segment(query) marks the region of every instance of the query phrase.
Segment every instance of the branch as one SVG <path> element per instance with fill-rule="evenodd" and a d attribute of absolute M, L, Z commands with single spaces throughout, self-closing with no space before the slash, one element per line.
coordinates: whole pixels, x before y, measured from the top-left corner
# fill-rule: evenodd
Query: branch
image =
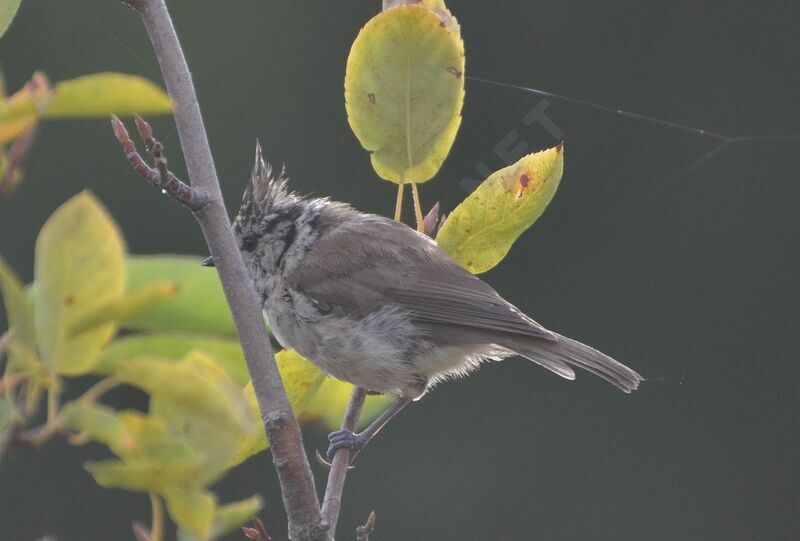
<path fill-rule="evenodd" d="M 376 520 L 376 515 L 374 511 L 372 511 L 369 516 L 367 522 L 363 525 L 356 528 L 356 532 L 357 536 L 356 541 L 369 541 L 370 534 L 374 532 L 374 528 Z"/>
<path fill-rule="evenodd" d="M 135 10 L 141 17 L 159 63 L 168 92 L 175 106 L 174 114 L 191 186 L 206 191 L 209 200 L 193 213 L 201 228 L 212 256 L 236 326 L 262 415 L 288 518 L 290 539 L 294 541 L 328 541 L 332 538 L 321 515 L 313 477 L 302 443 L 300 428 L 290 406 L 271 348 L 257 296 L 243 263 L 222 198 L 221 191 L 190 72 L 164 0 L 122 0 L 125 4 Z"/>
<path fill-rule="evenodd" d="M 207 192 L 201 188 L 195 188 L 185 183 L 174 175 L 167 167 L 167 161 L 163 151 L 163 145 L 154 138 L 151 126 L 137 115 L 136 124 L 140 135 L 148 151 L 155 160 L 156 168 L 150 167 L 139 154 L 124 125 L 120 119 L 113 115 L 111 119 L 112 129 L 133 169 L 151 185 L 155 187 L 193 212 L 199 212 L 210 200 Z"/>
<path fill-rule="evenodd" d="M 341 448 L 336 453 L 331 463 L 322 509 L 322 514 L 329 525 L 331 534 L 335 534 L 339 514 L 341 506 L 341 501 L 346 477 L 349 466 L 351 451 L 346 448 Z M 366 396 L 366 390 L 355 386 L 342 422 L 342 428 L 354 432 L 356 428 Z"/>
<path fill-rule="evenodd" d="M 269 536 L 263 523 L 258 517 L 257 517 L 252 520 L 252 527 L 243 527 L 242 530 L 245 536 L 252 541 L 272 541 L 271 537 Z"/>

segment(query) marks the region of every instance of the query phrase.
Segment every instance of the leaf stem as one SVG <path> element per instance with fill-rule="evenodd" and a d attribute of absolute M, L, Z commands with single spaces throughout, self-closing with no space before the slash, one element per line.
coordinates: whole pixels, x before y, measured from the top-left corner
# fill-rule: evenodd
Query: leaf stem
<path fill-rule="evenodd" d="M 57 375 L 53 375 L 54 381 L 47 391 L 47 425 L 54 423 L 58 416 L 60 404 L 61 382 Z"/>
<path fill-rule="evenodd" d="M 149 494 L 152 513 L 150 533 L 150 541 L 162 541 L 164 530 L 164 515 L 162 502 L 158 495 L 151 492 Z"/>
<path fill-rule="evenodd" d="M 20 382 L 22 378 L 19 374 L 15 374 L 10 370 L 10 366 L 7 359 L 3 369 L 2 379 L 0 377 L 0 397 L 7 393 L 10 401 L 11 399 L 11 394 L 16 384 Z M 0 335 L 0 359 L 2 359 L 5 354 L 8 342 L 10 341 L 11 332 L 9 330 Z"/>
<path fill-rule="evenodd" d="M 403 198 L 404 194 L 404 184 L 400 183 L 398 186 L 398 190 L 396 202 L 395 211 L 394 217 L 395 221 L 401 221 L 402 219 Z"/>
<path fill-rule="evenodd" d="M 24 413 L 24 417 L 28 418 L 34 415 L 37 411 L 41 395 L 42 388 L 37 385 L 30 379 L 28 379 L 25 388 L 25 404 L 23 409 Z"/>
<path fill-rule="evenodd" d="M 93 403 L 95 402 L 105 394 L 111 390 L 122 384 L 122 382 L 113 377 L 107 377 L 97 382 L 82 395 L 79 400 L 84 402 Z"/>
<path fill-rule="evenodd" d="M 418 188 L 416 183 L 412 183 L 412 189 L 414 204 L 415 215 L 416 215 L 417 230 L 424 233 L 424 216 L 421 205 Z"/>

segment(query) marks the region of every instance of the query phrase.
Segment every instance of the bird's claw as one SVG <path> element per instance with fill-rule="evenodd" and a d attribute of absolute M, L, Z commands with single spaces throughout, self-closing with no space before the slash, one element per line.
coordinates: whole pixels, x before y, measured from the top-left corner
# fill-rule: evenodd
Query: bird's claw
<path fill-rule="evenodd" d="M 351 452 L 351 460 L 366 444 L 368 439 L 359 434 L 355 434 L 351 430 L 344 429 L 331 433 L 328 438 L 330 443 L 326 453 L 328 461 L 332 461 L 337 451 L 341 449 L 349 449 Z"/>

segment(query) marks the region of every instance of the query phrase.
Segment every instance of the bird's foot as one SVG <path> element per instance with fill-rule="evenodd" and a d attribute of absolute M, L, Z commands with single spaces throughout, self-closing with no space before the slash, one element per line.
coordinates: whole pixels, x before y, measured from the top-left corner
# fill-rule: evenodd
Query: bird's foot
<path fill-rule="evenodd" d="M 351 460 L 368 442 L 370 438 L 362 434 L 358 434 L 346 429 L 342 429 L 329 435 L 329 446 L 326 454 L 329 461 L 332 461 L 337 451 L 341 449 L 349 449 L 351 452 Z"/>

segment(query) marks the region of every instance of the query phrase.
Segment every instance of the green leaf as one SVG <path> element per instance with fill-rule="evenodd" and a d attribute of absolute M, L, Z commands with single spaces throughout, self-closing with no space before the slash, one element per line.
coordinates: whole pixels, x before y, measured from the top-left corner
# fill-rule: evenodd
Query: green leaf
<path fill-rule="evenodd" d="M 90 371 L 97 355 L 117 330 L 114 324 L 105 324 L 74 337 L 69 337 L 69 331 L 75 324 L 108 304 L 121 298 L 125 288 L 125 249 L 124 242 L 116 224 L 92 193 L 83 192 L 62 205 L 46 222 L 36 242 L 34 309 L 37 342 L 43 359 L 60 373 L 68 375 L 78 375 Z"/>
<path fill-rule="evenodd" d="M 94 462 L 87 462 L 84 466 L 94 478 L 99 485 L 106 488 L 120 488 L 140 492 L 159 492 L 164 490 L 178 482 L 190 477 L 196 469 L 194 464 L 167 463 L 161 464 L 154 462 L 135 460 L 128 462 L 116 460 Z"/>
<path fill-rule="evenodd" d="M 346 408 L 353 390 L 353 385 L 328 376 L 300 416 L 300 420 L 305 423 L 320 422 L 329 430 L 336 430 L 340 428 Z M 366 426 L 388 407 L 394 399 L 387 395 L 369 395 L 366 399 L 359 421 L 360 426 Z"/>
<path fill-rule="evenodd" d="M 107 323 L 115 322 L 130 318 L 172 296 L 178 292 L 175 284 L 170 282 L 155 282 L 141 287 L 133 292 L 122 297 L 111 301 L 107 304 L 88 314 L 81 319 L 75 322 L 68 332 L 69 337 L 73 337 Z"/>
<path fill-rule="evenodd" d="M 14 411 L 14 406 L 8 396 L 0 396 L 0 464 L 2 463 L 2 459 L 10 437 L 13 426 L 15 412 Z"/>
<path fill-rule="evenodd" d="M 449 152 L 459 127 L 464 96 L 464 50 L 458 25 L 451 16 L 445 24 L 441 12 L 435 12 L 422 5 L 408 5 L 389 9 L 370 20 L 355 40 L 348 59 L 345 82 L 345 99 L 350 126 L 363 147 L 370 152 L 374 169 L 381 178 L 399 183 L 427 181 L 437 173 Z"/>
<path fill-rule="evenodd" d="M 138 359 L 122 364 L 116 374 L 117 378 L 143 389 L 151 394 L 150 409 L 151 414 L 164 421 L 171 433 L 182 438 L 192 446 L 199 459 L 199 469 L 192 482 L 194 486 L 202 486 L 219 478 L 232 459 L 242 441 L 248 441 L 255 433 L 260 432 L 259 417 L 252 409 L 244 393 L 216 363 L 207 356 L 194 350 L 178 363 L 153 359 Z"/>
<path fill-rule="evenodd" d="M 209 335 L 186 333 L 149 333 L 123 337 L 116 340 L 103 350 L 93 371 L 102 374 L 112 374 L 118 369 L 121 361 L 128 361 L 141 357 L 158 357 L 165 361 L 170 360 L 177 362 L 194 349 L 207 354 L 224 369 L 238 386 L 244 386 L 249 380 L 249 374 L 241 347 L 237 340 Z"/>
<path fill-rule="evenodd" d="M 14 340 L 23 345 L 33 350 L 36 346 L 35 329 L 32 304 L 26 295 L 21 282 L 11 269 L 0 258 L 0 292 L 3 296 L 9 327 L 13 332 Z"/>
<path fill-rule="evenodd" d="M 449 215 L 436 240 L 454 259 L 471 272 L 477 274 L 490 270 L 504 258 L 517 238 L 539 218 L 555 194 L 563 173 L 563 145 L 528 155 L 516 163 L 492 174 Z"/>
<path fill-rule="evenodd" d="M 103 444 L 111 448 L 122 449 L 133 437 L 126 430 L 124 425 L 116 411 L 109 407 L 101 405 L 85 403 L 78 401 L 66 404 L 63 408 L 61 414 L 62 422 L 64 427 L 80 432 L 85 432 L 92 440 Z"/>
<path fill-rule="evenodd" d="M 21 0 L 0 0 L 0 36 L 4 35 L 10 25 L 20 6 Z"/>
<path fill-rule="evenodd" d="M 138 76 L 119 73 L 98 73 L 56 83 L 52 98 L 42 116 L 46 118 L 105 117 L 114 114 L 119 116 L 136 114 L 147 115 L 169 113 L 172 109 L 172 104 L 166 93 L 159 87 L 148 80 Z"/>
<path fill-rule="evenodd" d="M 177 487 L 170 487 L 163 493 L 170 515 L 178 526 L 203 540 L 209 538 L 214 519 L 217 502 L 216 496 L 212 493 L 204 490 L 188 490 Z"/>
<path fill-rule="evenodd" d="M 128 269 L 129 277 L 128 290 L 132 291 L 148 283 L 156 281 L 170 281 L 177 285 L 178 293 L 169 299 L 125 321 L 124 327 L 146 330 L 167 331 L 184 331 L 219 334 L 236 337 L 236 330 L 217 273 L 214 269 L 201 266 L 201 258 L 184 256 L 162 255 L 158 256 L 131 256 L 128 260 Z"/>
<path fill-rule="evenodd" d="M 202 470 L 202 464 L 199 454 L 186 438 L 169 430 L 164 421 L 154 416 L 132 411 L 126 411 L 118 414 L 101 406 L 88 406 L 79 404 L 67 408 L 67 426 L 75 430 L 85 431 L 94 439 L 109 446 L 121 460 L 87 463 L 86 468 L 101 486 L 123 488 L 130 490 L 159 492 L 176 483 L 197 483 Z"/>
<path fill-rule="evenodd" d="M 249 413 L 249 408 L 241 391 L 218 365 L 206 355 L 194 350 L 178 363 L 156 359 L 137 359 L 121 364 L 115 375 L 118 379 L 145 390 L 164 412 L 170 414 L 164 418 L 169 424 L 174 414 L 184 418 L 201 420 L 213 425 L 219 430 L 224 430 L 235 434 L 250 430 L 253 420 Z M 175 422 L 172 426 L 181 426 L 183 422 Z M 155 406 L 151 401 L 151 412 Z"/>
<path fill-rule="evenodd" d="M 300 415 L 327 377 L 313 364 L 292 350 L 285 349 L 276 354 L 276 361 L 291 405 L 295 415 Z M 269 446 L 263 430 L 256 430 L 241 441 L 230 466 L 238 464 L 250 457 L 264 450 Z M 251 415 L 260 418 L 260 409 L 253 388 L 252 383 L 248 383 L 244 391 L 250 407 Z"/>
<path fill-rule="evenodd" d="M 212 530 L 212 538 L 218 538 L 246 524 L 260 511 L 263 506 L 263 499 L 257 495 L 247 499 L 231 503 L 218 507 L 215 514 Z"/>
<path fill-rule="evenodd" d="M 16 371 L 25 375 L 29 378 L 37 385 L 41 387 L 48 387 L 53 384 L 53 380 L 50 368 L 37 356 L 35 350 L 17 341 L 12 338 L 7 345 L 9 365 Z"/>

